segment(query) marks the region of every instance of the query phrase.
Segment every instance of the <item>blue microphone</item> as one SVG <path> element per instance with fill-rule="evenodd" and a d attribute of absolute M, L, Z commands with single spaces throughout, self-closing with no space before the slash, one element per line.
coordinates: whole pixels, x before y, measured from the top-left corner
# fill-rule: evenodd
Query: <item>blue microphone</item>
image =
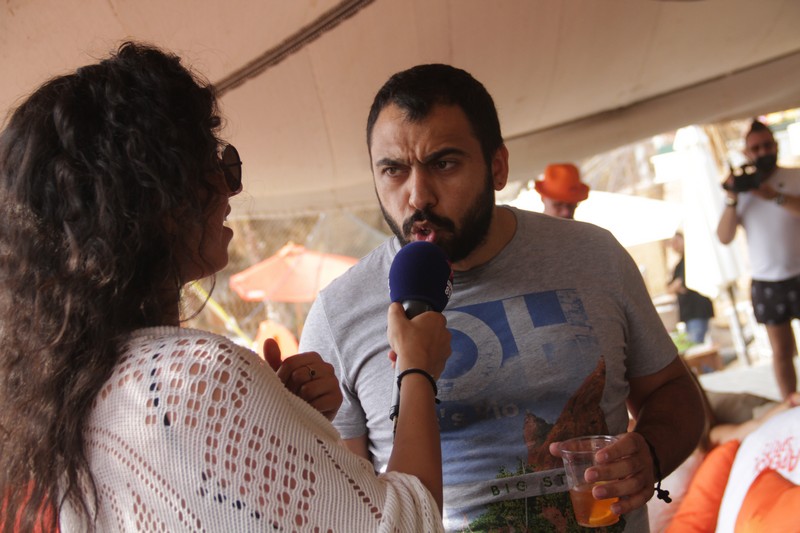
<path fill-rule="evenodd" d="M 453 285 L 453 274 L 451 264 L 447 255 L 442 248 L 432 243 L 424 241 L 414 241 L 402 247 L 393 260 L 389 272 L 389 288 L 391 302 L 401 302 L 407 317 L 411 319 L 426 311 L 442 312 L 446 306 L 452 293 Z M 390 417 L 396 424 L 399 411 L 399 389 L 397 381 L 399 360 L 395 362 L 395 369 Z"/>

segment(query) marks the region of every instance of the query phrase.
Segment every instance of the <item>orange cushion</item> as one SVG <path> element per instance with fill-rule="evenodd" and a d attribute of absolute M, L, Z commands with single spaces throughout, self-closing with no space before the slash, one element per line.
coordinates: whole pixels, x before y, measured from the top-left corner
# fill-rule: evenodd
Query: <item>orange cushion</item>
<path fill-rule="evenodd" d="M 763 471 L 752 483 L 745 497 L 736 521 L 735 533 L 789 532 L 800 532 L 800 520 L 798 513 L 800 506 L 800 486 L 796 485 L 777 472 L 768 469 Z"/>
<path fill-rule="evenodd" d="M 732 440 L 713 449 L 708 454 L 696 472 L 680 505 L 665 533 L 696 533 L 715 532 L 719 508 L 735 456 L 739 446 L 739 441 Z"/>

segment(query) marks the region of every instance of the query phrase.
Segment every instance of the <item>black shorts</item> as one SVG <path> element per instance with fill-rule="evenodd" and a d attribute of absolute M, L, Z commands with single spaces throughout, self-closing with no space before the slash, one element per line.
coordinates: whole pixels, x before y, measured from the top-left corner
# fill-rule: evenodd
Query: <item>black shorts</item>
<path fill-rule="evenodd" d="M 789 322 L 794 318 L 800 318 L 800 275 L 789 279 L 775 282 L 752 280 L 751 291 L 751 297 L 754 313 L 758 323 L 768 325 L 776 325 Z"/>

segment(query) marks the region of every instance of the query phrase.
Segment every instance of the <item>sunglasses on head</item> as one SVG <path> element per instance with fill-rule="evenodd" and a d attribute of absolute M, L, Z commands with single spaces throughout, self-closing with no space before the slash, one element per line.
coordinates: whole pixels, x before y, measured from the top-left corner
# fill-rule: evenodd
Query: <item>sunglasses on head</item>
<path fill-rule="evenodd" d="M 227 186 L 231 193 L 237 193 L 241 191 L 242 187 L 242 162 L 238 152 L 233 145 L 228 144 L 224 146 L 218 158 L 218 164 L 223 174 Z"/>

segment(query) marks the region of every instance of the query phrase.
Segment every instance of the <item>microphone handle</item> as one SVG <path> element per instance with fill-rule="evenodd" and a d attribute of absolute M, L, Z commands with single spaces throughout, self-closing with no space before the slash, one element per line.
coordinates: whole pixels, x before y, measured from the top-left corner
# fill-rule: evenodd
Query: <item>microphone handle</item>
<path fill-rule="evenodd" d="M 412 319 L 417 316 L 425 312 L 433 310 L 432 306 L 425 302 L 416 300 L 407 300 L 402 302 L 403 307 L 406 315 L 408 319 Z"/>
<path fill-rule="evenodd" d="M 396 429 L 399 412 L 399 405 L 400 401 L 398 381 L 397 380 L 399 373 L 399 357 L 399 353 L 395 362 L 395 373 L 393 381 L 392 398 L 392 402 L 390 412 L 390 417 L 393 421 L 393 435 Z M 407 318 L 411 319 L 427 311 L 433 310 L 432 306 L 423 301 L 413 300 L 407 300 L 402 302 Z"/>

